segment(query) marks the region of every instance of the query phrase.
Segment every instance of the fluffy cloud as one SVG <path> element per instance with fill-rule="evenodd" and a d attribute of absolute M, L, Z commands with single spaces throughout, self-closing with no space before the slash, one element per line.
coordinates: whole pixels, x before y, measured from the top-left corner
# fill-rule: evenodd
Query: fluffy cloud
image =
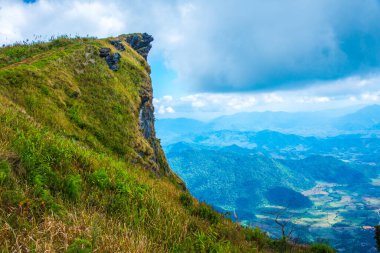
<path fill-rule="evenodd" d="M 380 91 L 373 93 L 364 93 L 360 95 L 360 98 L 365 101 L 368 101 L 372 103 L 376 103 L 376 102 L 380 101 Z"/>
<path fill-rule="evenodd" d="M 167 99 L 167 97 L 153 100 L 156 108 L 165 108 L 169 107 L 173 108 L 173 112 L 169 114 L 164 110 L 158 117 L 194 117 L 202 119 L 207 119 L 222 115 L 243 112 L 272 110 L 273 111 L 313 111 L 327 109 L 342 108 L 350 106 L 359 106 L 380 103 L 380 75 L 363 77 L 351 77 L 331 82 L 325 82 L 313 83 L 310 87 L 294 90 L 287 90 L 271 92 L 221 93 L 199 93 L 176 98 Z"/>
<path fill-rule="evenodd" d="M 158 106 L 158 108 L 157 113 L 160 114 L 168 114 L 175 113 L 175 109 L 174 111 L 173 107 L 169 106 L 165 107 L 164 105 L 162 105 Z"/>
<path fill-rule="evenodd" d="M 155 98 L 154 97 L 153 102 L 156 106 L 156 113 L 158 113 L 160 115 L 167 114 L 171 114 L 175 113 L 175 111 L 173 107 L 169 105 L 173 102 L 173 97 L 171 96 L 163 96 L 163 97 L 159 99 Z"/>
<path fill-rule="evenodd" d="M 379 22 L 380 14 L 379 2 L 375 0 L 353 1 L 301 1 L 231 1 L 198 1 L 194 0 L 186 11 L 186 15 L 180 16 L 181 21 L 176 29 L 171 30 L 174 40 L 166 40 L 168 47 L 163 49 L 167 56 L 169 66 L 177 71 L 180 83 L 190 83 L 199 90 L 224 92 L 271 89 L 286 89 L 304 86 L 315 80 L 335 79 L 377 70 L 380 62 L 379 54 L 380 44 Z"/>
<path fill-rule="evenodd" d="M 296 100 L 296 103 L 304 104 L 304 103 L 308 104 L 307 103 L 311 104 L 310 103 L 316 104 L 319 103 L 326 103 L 331 101 L 331 98 L 327 97 L 317 97 L 303 96 Z"/>
<path fill-rule="evenodd" d="M 27 4 L 14 0 L 0 0 L 0 43 L 8 43 L 40 35 L 44 38 L 61 34 L 107 36 L 138 31 L 145 31 L 154 35 L 156 39 L 153 52 L 160 52 L 164 55 L 167 66 L 174 70 L 178 77 L 177 82 L 203 92 L 225 92 L 285 89 L 292 89 L 310 84 L 317 80 L 335 79 L 377 71 L 380 64 L 380 3 L 376 0 L 318 0 L 270 0 L 266 1 L 254 0 L 239 1 L 231 0 L 220 1 L 184 0 L 148 0 L 143 2 L 136 0 L 82 0 L 40 0 L 33 4 Z M 201 108 L 205 106 L 201 102 L 193 104 Z"/>

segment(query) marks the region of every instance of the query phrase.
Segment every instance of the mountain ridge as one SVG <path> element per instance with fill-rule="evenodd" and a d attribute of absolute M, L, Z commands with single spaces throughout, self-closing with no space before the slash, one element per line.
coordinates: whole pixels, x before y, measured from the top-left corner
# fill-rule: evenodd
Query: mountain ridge
<path fill-rule="evenodd" d="M 379 128 L 380 120 L 380 105 L 375 104 L 373 105 L 365 106 L 359 109 L 352 108 L 348 108 L 340 110 L 332 110 L 309 112 L 279 112 L 275 111 L 257 112 L 243 112 L 235 114 L 222 116 L 206 122 L 193 119 L 183 118 L 162 118 L 157 120 L 157 130 L 159 135 L 167 137 L 166 141 L 178 138 L 178 134 L 198 133 L 222 130 L 258 132 L 268 130 L 304 136 L 317 136 L 324 137 L 355 133 L 366 133 L 369 131 L 376 133 Z M 186 125 L 182 122 L 191 122 L 187 128 L 182 128 L 177 126 Z M 176 125 L 176 128 L 171 128 L 171 125 Z"/>

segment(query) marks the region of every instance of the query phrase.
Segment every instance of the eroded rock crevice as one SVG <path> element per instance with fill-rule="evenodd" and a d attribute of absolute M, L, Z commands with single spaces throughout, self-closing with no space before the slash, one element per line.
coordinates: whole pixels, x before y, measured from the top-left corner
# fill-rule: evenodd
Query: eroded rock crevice
<path fill-rule="evenodd" d="M 152 89 L 142 89 L 140 92 L 140 97 L 141 101 L 139 113 L 140 128 L 144 137 L 148 142 L 153 150 L 154 153 L 152 157 L 152 162 L 160 167 L 158 168 L 151 168 L 158 172 L 158 170 L 162 170 L 158 160 L 159 152 L 160 147 L 158 146 L 155 132 L 155 128 L 154 121 L 155 123 L 154 111 L 154 107 L 152 101 Z"/>

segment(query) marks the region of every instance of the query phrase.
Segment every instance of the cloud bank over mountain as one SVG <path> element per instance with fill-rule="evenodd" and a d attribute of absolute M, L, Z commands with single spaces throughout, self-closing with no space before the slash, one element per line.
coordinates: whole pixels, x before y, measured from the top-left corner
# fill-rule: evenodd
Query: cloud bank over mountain
<path fill-rule="evenodd" d="M 112 1 L 68 1 L 40 0 L 28 4 L 21 1 L 0 0 L 0 23 L 2 27 L 0 34 L 0 43 L 9 43 L 40 35 L 45 37 L 62 34 L 108 36 L 137 31 L 145 31 L 155 36 L 154 52 L 163 54 L 166 66 L 177 73 L 177 82 L 190 86 L 192 90 L 206 92 L 228 92 L 291 89 L 302 87 L 312 84 L 317 80 L 330 80 L 339 79 L 354 75 L 365 75 L 379 71 L 380 61 L 380 2 L 375 0 L 299 1 L 287 0 L 277 1 L 273 0 L 265 1 L 254 0 L 240 1 L 227 0 L 222 3 L 216 0 L 206 1 L 197 0 L 177 1 L 152 0 L 143 2 L 135 0 L 127 1 L 116 0 Z"/>
<path fill-rule="evenodd" d="M 207 92 L 201 93 L 197 93 L 175 97 L 171 96 L 165 96 L 154 99 L 154 104 L 157 109 L 157 117 L 162 118 L 166 118 L 187 117 L 207 120 L 214 117 L 241 112 L 262 111 L 286 111 L 290 112 L 305 111 L 314 111 L 352 107 L 359 108 L 365 105 L 380 104 L 380 75 L 374 75 L 361 78 L 357 76 L 326 82 L 313 83 L 307 87 L 300 88 L 296 90 L 286 90 L 255 92 L 245 92 L 213 93 Z"/>

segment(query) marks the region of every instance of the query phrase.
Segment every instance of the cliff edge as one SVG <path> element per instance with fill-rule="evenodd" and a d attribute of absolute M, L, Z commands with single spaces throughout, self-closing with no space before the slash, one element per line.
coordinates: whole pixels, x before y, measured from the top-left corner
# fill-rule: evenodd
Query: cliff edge
<path fill-rule="evenodd" d="M 190 195 L 181 179 L 170 169 L 155 133 L 152 87 L 147 59 L 153 37 L 147 34 L 130 34 L 107 39 L 61 37 L 49 42 L 36 42 L 29 44 L 15 44 L 0 48 L 0 252 L 258 252 L 270 252 L 285 248 L 292 248 L 294 252 L 311 252 L 311 248 L 271 239 L 262 230 L 243 227 L 215 211 L 209 206 L 196 200 Z"/>

